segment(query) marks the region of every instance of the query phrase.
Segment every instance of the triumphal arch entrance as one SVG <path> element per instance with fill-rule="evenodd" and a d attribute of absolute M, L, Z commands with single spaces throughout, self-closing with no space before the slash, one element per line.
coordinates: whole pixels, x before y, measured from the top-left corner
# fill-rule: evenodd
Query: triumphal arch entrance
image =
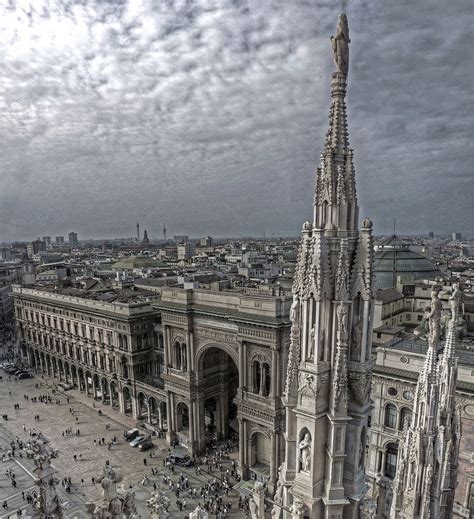
<path fill-rule="evenodd" d="M 157 304 L 161 314 L 164 342 L 164 366 L 162 375 L 167 401 L 168 440 L 184 445 L 192 455 L 204 452 L 207 446 L 215 442 L 230 441 L 239 452 L 239 470 L 243 478 L 265 481 L 272 487 L 276 483 L 278 467 L 283 457 L 283 410 L 281 399 L 289 341 L 289 308 L 292 302 L 289 297 L 239 291 L 214 292 L 207 290 L 190 290 L 168 287 L 163 289 L 161 302 Z"/>

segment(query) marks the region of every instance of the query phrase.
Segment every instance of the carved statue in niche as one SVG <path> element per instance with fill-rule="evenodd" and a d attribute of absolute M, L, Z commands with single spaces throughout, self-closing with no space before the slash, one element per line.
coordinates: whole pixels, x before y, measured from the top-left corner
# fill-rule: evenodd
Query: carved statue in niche
<path fill-rule="evenodd" d="M 299 311 L 299 302 L 298 295 L 294 293 L 293 297 L 293 301 L 290 310 L 290 321 L 293 323 L 297 324 L 298 315 Z"/>
<path fill-rule="evenodd" d="M 315 331 L 315 327 L 312 327 L 310 334 L 309 347 L 308 354 L 308 358 L 311 359 L 313 358 L 314 352 Z"/>
<path fill-rule="evenodd" d="M 309 473 L 311 465 L 311 437 L 309 432 L 307 432 L 302 439 L 299 444 L 300 456 L 300 469 L 302 472 Z"/>
<path fill-rule="evenodd" d="M 347 333 L 347 309 L 345 305 L 341 302 L 338 306 L 337 308 L 338 330 L 339 332 L 343 333 Z"/>
<path fill-rule="evenodd" d="M 358 360 L 360 355 L 361 350 L 362 336 L 362 327 L 360 319 L 356 324 L 353 329 L 352 339 L 351 358 L 353 360 Z"/>

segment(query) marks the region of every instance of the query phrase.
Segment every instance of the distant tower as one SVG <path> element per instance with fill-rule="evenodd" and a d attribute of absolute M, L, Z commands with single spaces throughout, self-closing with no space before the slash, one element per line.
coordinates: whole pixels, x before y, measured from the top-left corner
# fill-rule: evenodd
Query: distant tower
<path fill-rule="evenodd" d="M 137 241 L 140 241 L 140 229 L 138 221 L 136 226 L 137 228 Z"/>
<path fill-rule="evenodd" d="M 462 296 L 458 285 L 454 284 L 450 300 L 452 316 L 449 322 L 444 349 L 438 366 L 437 361 L 437 349 L 439 344 L 442 304 L 439 298 L 439 288 L 432 287 L 432 297 L 428 318 L 429 324 L 428 349 L 423 367 L 418 380 L 415 394 L 413 411 L 410 421 L 405 423 L 404 432 L 400 445 L 396 476 L 393 483 L 393 498 L 390 519 L 452 519 L 461 432 L 460 427 L 460 412 L 455 403 L 455 394 L 458 365 L 456 350 L 457 324 Z"/>
<path fill-rule="evenodd" d="M 165 242 L 167 238 L 166 237 L 166 228 L 167 227 L 163 226 L 163 238 Z"/>
<path fill-rule="evenodd" d="M 339 16 L 336 36 L 331 38 L 337 70 L 332 76 L 330 121 L 320 165 L 317 169 L 313 222 L 304 222 L 292 290 L 293 302 L 290 312 L 291 325 L 290 342 L 283 402 L 286 409 L 285 456 L 279 481 L 282 506 L 292 511 L 294 517 L 307 517 L 313 519 L 362 519 L 366 488 L 365 449 L 371 405 L 370 394 L 372 371 L 371 343 L 373 316 L 373 251 L 372 222 L 366 217 L 360 230 L 352 150 L 349 146 L 345 100 L 348 70 L 349 34 L 346 15 Z"/>
<path fill-rule="evenodd" d="M 149 244 L 149 240 L 147 232 L 147 230 L 144 231 L 144 236 L 142 242 L 144 244 Z"/>

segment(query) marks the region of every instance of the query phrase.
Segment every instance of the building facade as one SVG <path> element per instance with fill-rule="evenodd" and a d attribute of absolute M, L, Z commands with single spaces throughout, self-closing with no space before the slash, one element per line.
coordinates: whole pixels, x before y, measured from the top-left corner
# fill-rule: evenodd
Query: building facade
<path fill-rule="evenodd" d="M 240 471 L 243 477 L 266 482 L 270 490 L 274 488 L 283 453 L 283 411 L 281 399 L 289 339 L 289 312 L 291 298 L 233 291 L 188 290 L 176 287 L 163 287 L 160 297 L 156 292 L 138 291 L 138 297 L 126 303 L 92 300 L 83 294 L 73 295 L 47 289 L 14 286 L 13 292 L 21 358 L 31 366 L 77 388 L 130 416 L 166 431 L 169 442 L 175 441 L 187 447 L 191 454 L 202 451 L 214 439 L 232 439 L 239 445 Z"/>

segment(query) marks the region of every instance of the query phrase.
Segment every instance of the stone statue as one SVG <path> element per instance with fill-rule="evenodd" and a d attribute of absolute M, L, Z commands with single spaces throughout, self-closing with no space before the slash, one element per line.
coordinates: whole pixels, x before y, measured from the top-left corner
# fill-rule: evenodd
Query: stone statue
<path fill-rule="evenodd" d="M 335 36 L 331 36 L 331 40 L 334 57 L 334 61 L 340 74 L 347 76 L 349 64 L 349 42 L 350 44 L 348 23 L 346 14 L 342 13 L 339 17 Z"/>
<path fill-rule="evenodd" d="M 265 510 L 264 509 L 264 485 L 260 482 L 255 482 L 253 489 L 253 494 L 249 502 L 249 506 L 251 513 L 251 519 L 264 519 Z"/>
<path fill-rule="evenodd" d="M 292 323 L 296 323 L 297 321 L 298 316 L 299 302 L 298 295 L 294 293 L 293 297 L 293 301 L 290 310 L 290 319 Z"/>
<path fill-rule="evenodd" d="M 438 341 L 440 333 L 440 326 L 442 307 L 442 303 L 439 297 L 439 288 L 433 287 L 431 294 L 431 298 L 430 310 L 428 316 L 428 320 L 430 339 L 434 343 Z"/>
<path fill-rule="evenodd" d="M 452 319 L 455 323 L 456 322 L 459 312 L 462 299 L 462 293 L 460 289 L 459 288 L 459 284 L 457 283 L 453 283 L 453 290 L 451 295 L 449 299 L 450 301 L 451 310 L 452 314 Z"/>
<path fill-rule="evenodd" d="M 124 517 L 130 519 L 136 516 L 136 508 L 134 500 L 135 495 L 134 491 L 130 490 L 124 493 L 122 489 L 120 495 L 117 491 L 117 485 L 124 477 L 113 468 L 107 459 L 101 475 L 96 478 L 96 481 L 102 485 L 102 500 L 99 504 L 93 503 L 86 503 L 87 512 L 95 519 L 107 519 L 109 518 L 116 519 Z"/>
<path fill-rule="evenodd" d="M 307 432 L 302 440 L 300 441 L 299 446 L 300 453 L 301 471 L 308 473 L 310 472 L 311 460 L 311 437 L 309 432 Z"/>
<path fill-rule="evenodd" d="M 313 326 L 310 332 L 310 336 L 309 347 L 308 358 L 313 358 L 314 352 L 315 331 L 315 326 L 314 328 Z"/>
<path fill-rule="evenodd" d="M 40 433 L 36 438 L 32 440 L 32 446 L 30 452 L 34 459 L 35 468 L 33 472 L 37 479 L 35 483 L 39 488 L 38 497 L 33 505 L 33 517 L 37 518 L 47 517 L 51 516 L 60 519 L 64 517 L 61 503 L 56 491 L 55 485 L 59 482 L 55 476 L 56 471 L 51 465 L 51 459 L 57 457 L 57 450 L 53 449 L 48 439 Z"/>
<path fill-rule="evenodd" d="M 208 512 L 207 512 L 202 508 L 201 508 L 199 504 L 194 511 L 189 514 L 189 519 L 208 519 Z"/>
<path fill-rule="evenodd" d="M 338 305 L 337 309 L 338 331 L 342 333 L 347 333 L 347 311 L 346 304 L 345 306 L 342 302 Z"/>

